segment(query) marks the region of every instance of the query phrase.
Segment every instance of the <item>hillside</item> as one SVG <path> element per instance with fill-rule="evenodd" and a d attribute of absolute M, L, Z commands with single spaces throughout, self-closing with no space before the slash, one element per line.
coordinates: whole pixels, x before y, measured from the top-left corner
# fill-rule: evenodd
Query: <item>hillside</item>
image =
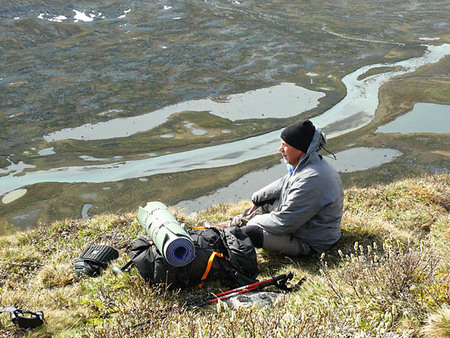
<path fill-rule="evenodd" d="M 222 304 L 194 311 L 185 309 L 183 303 L 194 296 L 205 296 L 224 287 L 214 282 L 201 290 L 193 289 L 176 292 L 147 286 L 134 268 L 130 274 L 114 275 L 110 268 L 115 265 L 121 266 L 128 260 L 127 253 L 135 238 L 142 232 L 135 213 L 98 216 L 87 221 L 67 220 L 41 226 L 33 230 L 0 238 L 0 308 L 11 306 L 32 311 L 43 310 L 47 323 L 33 331 L 25 332 L 12 324 L 7 313 L 0 316 L 0 336 L 61 337 L 134 337 L 139 336 L 172 337 L 284 337 L 304 336 L 308 337 L 365 336 L 411 336 L 444 337 L 450 335 L 450 262 L 448 258 L 450 254 L 449 199 L 449 174 L 441 174 L 363 188 L 346 188 L 342 239 L 324 255 L 306 260 L 285 257 L 258 250 L 260 279 L 292 271 L 296 282 L 305 276 L 308 280 L 296 293 L 282 294 L 271 307 L 230 308 Z M 72 265 L 84 248 L 92 244 L 108 244 L 120 251 L 120 257 L 101 276 L 94 278 L 76 276 Z M 188 227 L 194 227 L 206 220 L 216 224 L 245 209 L 249 202 L 244 201 L 237 205 L 219 205 L 204 211 L 193 217 L 173 211 L 180 222 L 185 222 Z"/>

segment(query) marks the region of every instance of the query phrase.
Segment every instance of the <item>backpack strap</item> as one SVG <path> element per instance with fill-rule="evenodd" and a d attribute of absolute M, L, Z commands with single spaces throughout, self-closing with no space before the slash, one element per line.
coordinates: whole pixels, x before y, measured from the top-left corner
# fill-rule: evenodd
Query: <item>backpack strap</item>
<path fill-rule="evenodd" d="M 131 259 L 121 268 L 120 267 L 120 271 L 129 272 L 129 271 L 132 267 L 134 264 L 134 259 L 146 250 L 151 246 L 155 245 L 154 244 L 150 239 L 145 236 L 142 236 L 137 239 L 141 240 L 141 244 L 143 242 L 147 244 L 145 245 L 136 246 L 130 255 L 131 255 Z"/>
<path fill-rule="evenodd" d="M 131 267 L 133 264 L 133 260 L 128 261 L 121 269 L 120 267 L 120 271 L 128 272 Z"/>
<path fill-rule="evenodd" d="M 212 266 L 214 259 L 217 257 L 223 258 L 224 257 L 223 254 L 215 251 L 213 251 L 210 256 L 208 261 L 207 266 L 203 275 L 201 279 L 201 283 L 198 284 L 198 287 L 201 288 L 203 287 L 203 282 L 207 277 L 208 276 Z"/>

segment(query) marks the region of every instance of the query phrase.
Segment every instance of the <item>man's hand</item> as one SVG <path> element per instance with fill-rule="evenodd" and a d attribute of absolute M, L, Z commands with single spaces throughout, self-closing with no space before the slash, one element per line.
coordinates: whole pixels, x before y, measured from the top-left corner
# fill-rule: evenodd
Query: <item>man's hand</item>
<path fill-rule="evenodd" d="M 241 227 L 247 224 L 248 222 L 254 215 L 256 207 L 254 204 L 248 211 L 238 215 L 232 218 L 229 224 L 229 226 Z"/>
<path fill-rule="evenodd" d="M 240 215 L 234 216 L 231 220 L 229 225 L 231 226 L 240 227 L 246 225 L 248 221 L 251 218 L 248 216 L 243 216 L 241 213 Z"/>

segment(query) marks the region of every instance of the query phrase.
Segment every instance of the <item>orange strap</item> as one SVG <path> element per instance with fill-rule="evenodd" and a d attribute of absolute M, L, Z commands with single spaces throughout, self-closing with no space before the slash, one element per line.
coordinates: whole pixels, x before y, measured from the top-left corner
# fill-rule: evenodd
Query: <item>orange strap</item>
<path fill-rule="evenodd" d="M 201 281 L 204 281 L 207 277 L 211 269 L 215 257 L 223 257 L 223 254 L 213 251 L 209 258 L 205 271 L 201 279 Z M 203 286 L 203 283 L 201 283 L 197 286 L 200 288 L 204 287 Z"/>

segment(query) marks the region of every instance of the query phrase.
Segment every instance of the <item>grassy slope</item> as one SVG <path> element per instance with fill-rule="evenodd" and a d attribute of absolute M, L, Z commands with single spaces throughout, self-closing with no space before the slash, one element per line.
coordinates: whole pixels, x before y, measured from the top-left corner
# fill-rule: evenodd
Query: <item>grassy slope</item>
<path fill-rule="evenodd" d="M 0 336 L 115 336 L 176 336 L 180 337 L 229 336 L 352 336 L 365 333 L 371 336 L 392 332 L 410 335 L 445 336 L 450 334 L 450 312 L 449 247 L 450 231 L 448 219 L 449 199 L 449 174 L 397 181 L 391 184 L 360 188 L 350 188 L 345 191 L 345 204 L 342 239 L 323 256 L 304 260 L 276 255 L 258 250 L 260 279 L 289 271 L 294 272 L 296 281 L 306 275 L 307 281 L 299 292 L 281 296 L 272 307 L 259 308 L 231 309 L 220 305 L 199 311 L 189 311 L 183 308 L 183 301 L 194 294 L 205 295 L 219 289 L 221 285 L 211 284 L 202 290 L 191 289 L 176 293 L 150 287 L 145 284 L 135 269 L 128 275 L 115 276 L 110 268 L 98 278 L 76 277 L 72 264 L 85 247 L 91 244 L 110 244 L 122 253 L 115 264 L 122 265 L 127 261 L 127 252 L 133 241 L 141 232 L 135 213 L 102 215 L 88 221 L 68 220 L 57 222 L 48 227 L 0 238 L 0 307 L 13 306 L 24 309 L 44 311 L 47 324 L 30 332 L 23 332 L 11 324 L 7 315 L 0 316 Z M 244 202 L 238 205 L 220 205 L 204 211 L 194 219 L 175 213 L 177 218 L 192 227 L 206 219 L 216 224 L 243 210 L 249 202 Z M 134 328 L 130 326 L 148 320 L 147 324 Z"/>

